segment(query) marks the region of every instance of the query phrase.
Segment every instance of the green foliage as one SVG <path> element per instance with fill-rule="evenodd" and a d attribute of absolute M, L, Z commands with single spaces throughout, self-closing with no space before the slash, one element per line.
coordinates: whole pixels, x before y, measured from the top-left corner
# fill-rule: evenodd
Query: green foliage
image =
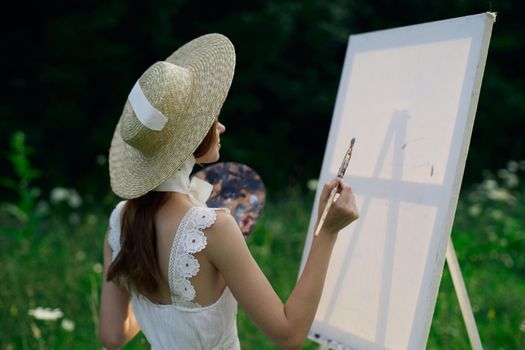
<path fill-rule="evenodd" d="M 0 349 L 90 349 L 101 348 L 97 337 L 99 299 L 102 277 L 102 244 L 114 196 L 108 195 L 99 201 L 91 200 L 81 206 L 82 201 L 74 189 L 55 188 L 51 193 L 50 206 L 43 212 L 41 203 L 46 203 L 33 189 L 32 182 L 39 174 L 28 161 L 31 150 L 27 147 L 23 133 L 17 133 L 12 137 L 9 155 L 16 179 L 3 179 L 2 183 L 15 193 L 17 200 L 12 203 L 3 202 L 0 206 L 0 258 L 0 330 Z M 508 163 L 506 168 L 493 173 L 487 172 L 483 181 L 466 192 L 459 202 L 452 236 L 484 346 L 489 349 L 517 349 L 525 343 L 525 286 L 523 279 L 525 268 L 525 161 Z M 304 194 L 296 187 L 277 193 L 269 192 L 267 205 L 262 217 L 248 242 L 251 252 L 269 279 L 282 300 L 286 300 L 295 285 L 313 199 L 313 192 Z M 469 349 L 468 339 L 448 270 L 444 269 L 427 349 Z M 243 312 L 239 309 L 238 328 L 243 349 L 277 349 Z M 148 348 L 144 335 L 139 335 L 123 348 L 128 350 Z M 306 340 L 303 349 L 317 349 L 317 344 Z M 22 214 L 14 216 L 12 206 Z"/>
<path fill-rule="evenodd" d="M 481 1 L 476 0 L 440 1 L 407 0 L 402 2 L 353 0 L 309 1 L 281 0 L 230 2 L 177 0 L 169 1 L 132 2 L 120 0 L 77 2 L 60 0 L 33 4 L 30 11 L 19 9 L 24 15 L 24 26 L 4 20 L 7 45 L 2 57 L 8 64 L 0 66 L 7 90 L 1 96 L 0 143 L 17 129 L 27 130 L 38 153 L 36 161 L 43 172 L 38 184 L 46 192 L 57 182 L 85 193 L 105 195 L 108 190 L 107 164 L 95 162 L 97 158 L 107 154 L 112 134 L 131 86 L 149 65 L 165 57 L 184 42 L 207 32 L 221 32 L 231 38 L 236 47 L 237 67 L 231 91 L 221 114 L 228 130 L 223 139 L 223 159 L 245 163 L 257 170 L 269 188 L 282 189 L 318 176 L 340 77 L 348 35 L 353 34 L 479 13 L 490 10 L 500 12 L 494 27 L 479 103 L 465 180 L 469 183 L 479 182 L 482 169 L 498 169 L 508 159 L 525 158 L 525 140 L 522 136 L 525 129 L 525 66 L 513 62 L 525 54 L 522 39 L 525 35 L 522 15 L 525 3 L 518 0 Z M 25 2 L 15 2 L 13 6 L 25 6 Z"/>
<path fill-rule="evenodd" d="M 0 285 L 0 324 L 3 336 L 0 342 L 0 349 L 91 349 L 99 347 L 96 335 L 98 331 L 98 304 L 101 282 L 101 244 L 107 224 L 105 220 L 107 215 L 96 208 L 92 208 L 89 213 L 85 213 L 78 222 L 74 222 L 60 212 L 52 210 L 52 215 L 48 216 L 43 224 L 38 227 L 27 242 L 28 250 L 13 242 L 7 241 L 0 244 L 0 254 L 3 262 L 0 268 L 0 278 L 4 281 Z M 59 309 L 63 315 L 54 320 L 44 320 L 29 315 L 30 311 L 41 308 Z M 0 228 L 0 238 L 4 235 L 6 227 Z M 38 241 L 32 237 L 39 237 Z"/>
<path fill-rule="evenodd" d="M 518 162 L 510 161 L 506 168 L 498 170 L 496 174 L 486 172 L 484 181 L 473 187 L 468 196 L 461 202 L 458 212 L 462 214 L 456 216 L 455 229 L 460 232 L 455 235 L 456 246 L 478 266 L 484 266 L 488 267 L 498 265 L 505 269 L 511 269 L 525 276 L 525 222 L 524 218 L 525 208 L 525 168 L 525 161 Z M 486 243 L 482 245 L 473 245 L 472 236 L 481 236 Z"/>
<path fill-rule="evenodd" d="M 33 186 L 33 181 L 40 176 L 40 171 L 32 167 L 29 157 L 33 152 L 33 149 L 26 144 L 25 134 L 21 131 L 17 131 L 10 137 L 10 148 L 7 157 L 11 164 L 15 174 L 15 178 L 4 177 L 0 178 L 0 185 L 8 189 L 14 194 L 16 198 L 14 202 L 3 202 L 0 207 L 4 215 L 0 215 L 0 218 L 7 220 L 13 219 L 17 222 L 9 232 L 10 236 L 19 240 L 26 239 L 33 231 L 45 214 L 45 210 L 37 209 L 37 201 L 40 195 L 40 188 Z"/>
<path fill-rule="evenodd" d="M 487 349 L 521 349 L 525 343 L 525 282 L 523 278 L 525 274 L 525 185 L 525 161 L 512 161 L 496 173 L 486 172 L 483 181 L 474 187 L 460 200 L 456 214 L 452 237 L 476 319 L 482 342 Z M 428 349 L 461 349 L 470 347 L 449 272 L 445 267 L 435 312 Z"/>
<path fill-rule="evenodd" d="M 0 230 L 0 281 L 0 330 L 0 349 L 88 349 L 101 348 L 97 337 L 99 297 L 102 279 L 102 245 L 112 204 L 109 196 L 100 202 L 89 201 L 80 207 L 69 206 L 68 199 L 50 206 L 50 212 L 23 242 L 6 238 L 19 225 L 18 221 L 3 221 Z M 487 173 L 484 181 L 465 193 L 459 203 L 452 237 L 454 241 L 483 344 L 488 349 L 519 349 L 525 342 L 525 284 L 524 280 L 525 222 L 525 162 L 509 162 L 508 166 L 495 174 Z M 301 194 L 296 188 L 278 193 L 268 193 L 269 200 L 262 217 L 248 242 L 251 251 L 282 300 L 286 300 L 293 288 L 296 280 L 314 193 Z M 448 270 L 445 268 L 434 315 L 427 349 L 469 349 L 468 339 Z M 239 309 L 238 328 L 243 349 L 277 349 L 255 325 L 243 311 Z M 145 338 L 141 334 L 123 348 L 128 350 L 148 348 Z M 53 320 L 44 320 L 28 313 L 43 312 L 40 308 L 57 309 Z M 318 349 L 315 343 L 306 341 L 303 349 Z M 10 216 L 3 204 L 0 208 L 0 218 Z M 72 190 L 60 191 L 71 196 Z"/>

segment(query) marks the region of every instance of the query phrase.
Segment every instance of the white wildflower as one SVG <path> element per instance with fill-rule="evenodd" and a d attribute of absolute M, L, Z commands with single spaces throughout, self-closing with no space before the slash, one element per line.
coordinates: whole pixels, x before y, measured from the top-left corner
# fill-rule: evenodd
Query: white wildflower
<path fill-rule="evenodd" d="M 69 196 L 69 190 L 65 188 L 61 187 L 55 187 L 57 188 L 53 188 L 50 194 L 50 201 L 54 204 L 56 204 L 66 200 Z"/>
<path fill-rule="evenodd" d="M 69 191 L 68 203 L 71 208 L 79 208 L 82 203 L 82 199 L 76 190 L 72 189 Z"/>
<path fill-rule="evenodd" d="M 487 193 L 487 197 L 492 200 L 497 201 L 505 202 L 510 204 L 515 202 L 515 197 L 510 194 L 507 190 L 499 188 L 494 189 L 490 190 Z"/>
<path fill-rule="evenodd" d="M 499 169 L 497 173 L 498 177 L 499 177 L 504 180 L 505 180 L 510 173 L 507 169 Z"/>
<path fill-rule="evenodd" d="M 504 213 L 500 210 L 496 209 L 490 212 L 490 217 L 495 220 L 500 220 L 504 217 Z"/>
<path fill-rule="evenodd" d="M 513 188 L 517 186 L 519 182 L 519 178 L 518 177 L 513 171 L 505 169 L 500 169 L 497 174 L 501 179 L 505 181 L 506 186 L 509 188 Z M 509 168 L 514 168 L 514 166 L 509 165 Z M 509 162 L 509 164 L 513 164 L 511 163 Z M 516 162 L 516 166 L 517 168 L 517 164 Z"/>
<path fill-rule="evenodd" d="M 519 327 L 520 331 L 525 332 L 525 320 L 523 320 Z"/>
<path fill-rule="evenodd" d="M 311 179 L 307 181 L 307 188 L 312 191 L 316 191 L 318 184 L 318 180 L 316 179 Z"/>
<path fill-rule="evenodd" d="M 507 164 L 507 168 L 509 172 L 515 173 L 519 168 L 519 163 L 515 161 L 509 161 Z"/>
<path fill-rule="evenodd" d="M 481 212 L 481 206 L 479 204 L 475 204 L 471 206 L 470 206 L 468 210 L 469 214 L 474 217 L 478 216 Z"/>
<path fill-rule="evenodd" d="M 517 187 L 519 183 L 519 179 L 517 175 L 513 173 L 510 173 L 505 180 L 507 188 L 513 188 Z"/>
<path fill-rule="evenodd" d="M 57 308 L 54 309 L 48 308 L 37 307 L 36 309 L 30 309 L 28 312 L 29 315 L 34 317 L 34 318 L 39 320 L 54 321 L 64 316 L 61 310 Z"/>
<path fill-rule="evenodd" d="M 95 273 L 102 273 L 103 269 L 103 267 L 100 263 L 97 263 L 93 264 L 92 268 Z"/>
<path fill-rule="evenodd" d="M 41 338 L 41 332 L 37 325 L 36 325 L 33 323 L 31 323 L 31 330 L 33 335 L 36 340 L 37 338 L 37 340 Z"/>
<path fill-rule="evenodd" d="M 61 187 L 57 187 L 51 190 L 50 196 L 50 200 L 52 204 L 57 204 L 61 202 L 66 202 L 72 208 L 79 208 L 82 203 L 82 199 L 78 193 L 75 189 L 69 189 Z"/>
<path fill-rule="evenodd" d="M 72 320 L 65 318 L 61 321 L 61 328 L 65 330 L 66 331 L 71 332 L 73 331 L 75 327 L 75 323 Z"/>
<path fill-rule="evenodd" d="M 489 191 L 494 190 L 498 188 L 498 185 L 496 181 L 492 179 L 485 179 L 482 184 L 481 186 L 486 190 Z"/>

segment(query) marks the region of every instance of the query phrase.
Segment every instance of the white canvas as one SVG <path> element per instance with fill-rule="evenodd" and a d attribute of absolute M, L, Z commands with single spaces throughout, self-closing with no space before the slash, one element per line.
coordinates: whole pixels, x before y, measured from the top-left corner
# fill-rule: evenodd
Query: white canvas
<path fill-rule="evenodd" d="M 453 220 L 479 93 L 494 16 L 489 13 L 351 36 L 349 42 L 316 197 L 316 208 L 322 184 L 335 177 L 351 138 L 356 136 L 356 143 L 345 181 L 352 185 L 360 212 L 359 220 L 340 233 L 331 261 L 323 294 L 310 336 L 314 340 L 333 347 L 360 349 L 423 349 L 426 344 Z M 317 213 L 313 210 L 302 262 L 303 267 L 310 247 Z"/>

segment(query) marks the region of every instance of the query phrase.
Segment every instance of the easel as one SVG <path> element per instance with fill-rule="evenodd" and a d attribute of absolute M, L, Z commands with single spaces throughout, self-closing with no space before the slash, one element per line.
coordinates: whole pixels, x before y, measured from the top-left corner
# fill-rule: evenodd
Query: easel
<path fill-rule="evenodd" d="M 474 317 L 464 281 L 461 272 L 453 244 L 451 238 L 447 246 L 446 259 L 452 279 L 455 291 L 457 296 L 461 311 L 464 320 L 471 345 L 473 350 L 482 350 L 482 346 L 479 334 Z"/>

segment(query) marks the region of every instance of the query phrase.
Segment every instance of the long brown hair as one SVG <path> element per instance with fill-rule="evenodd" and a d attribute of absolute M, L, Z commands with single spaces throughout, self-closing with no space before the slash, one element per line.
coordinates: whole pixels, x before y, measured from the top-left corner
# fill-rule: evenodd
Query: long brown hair
<path fill-rule="evenodd" d="M 158 192 L 150 191 L 144 195 L 126 202 L 121 215 L 121 249 L 117 257 L 109 267 L 106 279 L 128 289 L 132 289 L 141 294 L 151 297 L 157 295 L 163 280 L 160 271 L 157 256 L 157 239 L 155 225 L 155 218 L 158 211 L 167 201 L 169 197 L 169 192 Z M 199 158 L 208 152 L 217 133 L 217 122 L 215 122 L 201 143 L 193 154 L 195 158 Z"/>

